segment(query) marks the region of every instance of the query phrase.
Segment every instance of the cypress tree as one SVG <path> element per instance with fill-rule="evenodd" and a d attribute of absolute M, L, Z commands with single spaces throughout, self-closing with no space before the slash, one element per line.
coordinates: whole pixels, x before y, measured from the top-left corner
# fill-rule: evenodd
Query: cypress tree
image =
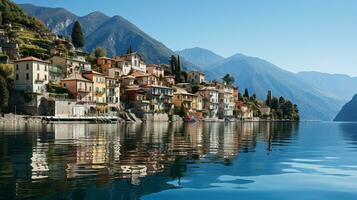
<path fill-rule="evenodd" d="M 76 21 L 73 28 L 72 33 L 72 41 L 73 45 L 77 48 L 80 48 L 84 46 L 84 38 L 81 26 L 79 22 L 77 21 Z"/>
<path fill-rule="evenodd" d="M 176 74 L 176 58 L 173 54 L 170 59 L 171 74 L 174 75 Z"/>
<path fill-rule="evenodd" d="M 249 98 L 249 93 L 247 88 L 245 88 L 244 97 Z"/>

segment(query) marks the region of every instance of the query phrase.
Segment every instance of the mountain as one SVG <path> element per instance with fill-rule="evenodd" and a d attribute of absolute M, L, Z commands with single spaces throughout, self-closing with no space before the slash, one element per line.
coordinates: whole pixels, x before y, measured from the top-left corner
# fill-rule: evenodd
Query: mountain
<path fill-rule="evenodd" d="M 298 78 L 296 74 L 283 70 L 275 65 L 259 58 L 246 56 L 241 54 L 237 54 L 212 65 L 207 67 L 208 72 L 211 76 L 210 78 L 220 79 L 227 73 L 232 74 L 241 90 L 248 88 L 250 94 L 256 93 L 259 98 L 265 99 L 268 90 L 272 90 L 274 96 L 283 96 L 286 98 L 291 100 L 298 105 L 302 119 L 315 120 L 332 120 L 341 107 L 342 103 L 340 100 L 329 97 L 326 96 L 312 86 Z"/>
<path fill-rule="evenodd" d="M 223 60 L 224 59 L 222 56 L 218 55 L 213 52 L 209 50 L 197 47 L 193 47 L 195 48 L 191 48 L 180 50 L 181 51 L 176 51 L 176 53 L 183 57 L 190 62 L 194 64 L 203 68 L 205 68 L 209 65 Z"/>
<path fill-rule="evenodd" d="M 350 100 L 354 96 L 352 95 L 357 93 L 357 77 L 351 77 L 347 75 L 337 74 L 332 74 L 316 72 L 301 72 L 296 74 L 300 79 L 309 84 L 313 86 L 323 94 L 326 96 L 334 98 L 346 102 Z"/>
<path fill-rule="evenodd" d="M 352 100 L 345 104 L 335 118 L 334 121 L 357 121 L 357 93 L 352 99 Z"/>
<path fill-rule="evenodd" d="M 32 16 L 35 16 L 46 24 L 48 28 L 49 28 L 54 32 L 58 34 L 71 24 L 75 22 L 78 18 L 78 16 L 77 16 L 63 8 L 52 8 L 35 6 L 31 4 L 18 4 L 26 13 Z"/>
<path fill-rule="evenodd" d="M 74 14 L 63 8 L 55 8 L 39 7 L 29 4 L 18 4 L 25 12 L 40 19 L 52 30 L 57 33 L 69 36 L 71 33 L 74 22 L 78 20 L 81 24 L 85 37 L 85 44 L 84 49 L 90 52 L 94 50 L 97 47 L 102 47 L 106 49 L 108 56 L 117 55 L 126 53 L 126 50 L 131 46 L 133 50 L 141 54 L 147 63 L 159 63 L 157 62 L 168 64 L 169 62 L 169 56 L 177 54 L 163 44 L 148 35 L 133 24 L 122 17 L 118 16 L 109 17 L 99 12 L 94 12 L 82 17 L 77 16 Z M 198 69 L 198 67 L 182 58 L 181 63 L 184 69 Z"/>

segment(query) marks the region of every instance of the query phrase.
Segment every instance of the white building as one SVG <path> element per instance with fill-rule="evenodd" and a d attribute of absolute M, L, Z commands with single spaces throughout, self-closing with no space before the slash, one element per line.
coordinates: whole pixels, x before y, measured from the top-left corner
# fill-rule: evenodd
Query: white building
<path fill-rule="evenodd" d="M 33 57 L 27 57 L 14 61 L 14 90 L 25 91 L 35 93 L 42 93 L 46 92 L 46 84 L 48 84 L 49 72 L 49 65 L 46 61 Z"/>
<path fill-rule="evenodd" d="M 146 73 L 146 65 L 143 59 L 138 53 L 134 52 L 134 53 L 124 55 L 116 57 L 114 57 L 114 59 L 119 61 L 123 61 L 123 64 L 120 65 L 123 67 L 123 75 L 128 75 L 131 70 L 131 69 L 140 71 Z M 129 70 L 129 71 L 127 70 L 128 68 Z"/>
<path fill-rule="evenodd" d="M 222 118 L 228 117 L 232 117 L 233 115 L 234 106 L 233 95 L 233 88 L 225 87 L 227 88 L 220 89 L 219 92 L 219 116 Z"/>
<path fill-rule="evenodd" d="M 217 115 L 219 107 L 219 93 L 217 89 L 213 87 L 202 87 L 198 92 L 198 94 L 202 96 L 203 105 L 203 109 L 204 117 L 209 118 L 217 118 Z"/>
<path fill-rule="evenodd" d="M 91 64 L 87 62 L 86 62 L 85 58 L 81 56 L 69 58 L 68 56 L 67 58 L 58 56 L 55 56 L 51 58 L 50 57 L 49 61 L 52 65 L 61 66 L 64 72 L 65 71 L 66 71 L 68 76 L 74 72 L 77 72 L 81 70 L 88 71 L 92 70 L 91 69 Z"/>
<path fill-rule="evenodd" d="M 146 67 L 147 73 L 154 75 L 159 78 L 164 77 L 164 68 L 162 66 L 154 64 L 148 64 Z"/>
<path fill-rule="evenodd" d="M 203 72 L 197 71 L 191 71 L 187 73 L 187 81 L 191 83 L 198 84 L 205 82 L 205 74 Z"/>

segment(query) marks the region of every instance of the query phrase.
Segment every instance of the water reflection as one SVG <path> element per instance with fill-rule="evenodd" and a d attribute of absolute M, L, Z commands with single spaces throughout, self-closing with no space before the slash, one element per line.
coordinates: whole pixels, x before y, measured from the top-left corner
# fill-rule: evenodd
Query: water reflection
<path fill-rule="evenodd" d="M 37 198 L 41 197 L 103 199 L 109 198 L 113 195 L 120 199 L 137 199 L 144 195 L 170 189 L 182 187 L 181 184 L 190 173 L 190 168 L 198 168 L 202 165 L 213 163 L 223 166 L 233 166 L 240 154 L 253 152 L 262 144 L 268 154 L 276 148 L 286 145 L 295 140 L 299 125 L 294 123 L 240 123 L 234 124 L 212 123 L 180 124 L 170 123 L 140 123 L 136 124 L 118 125 L 77 124 L 29 125 L 3 125 L 0 133 L 0 192 L 5 199 Z M 101 188 L 93 192 L 94 188 Z"/>

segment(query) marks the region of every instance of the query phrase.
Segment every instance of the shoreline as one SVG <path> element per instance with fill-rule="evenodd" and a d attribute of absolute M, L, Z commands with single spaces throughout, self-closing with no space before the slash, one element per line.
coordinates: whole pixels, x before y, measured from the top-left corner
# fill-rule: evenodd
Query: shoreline
<path fill-rule="evenodd" d="M 226 121 L 222 119 L 209 121 L 202 120 L 194 122 L 185 122 L 182 120 L 177 120 L 173 121 L 169 120 L 162 120 L 158 121 L 152 120 L 128 121 L 120 117 L 112 116 L 83 116 L 79 117 L 69 116 L 64 117 L 46 116 L 35 116 L 25 115 L 5 114 L 5 117 L 0 117 L 0 123 L 32 123 L 51 124 L 62 123 L 67 124 L 65 123 L 72 124 L 78 123 L 97 124 L 113 124 L 117 123 L 122 125 L 123 123 L 128 124 L 144 122 L 160 122 L 175 123 L 179 122 L 188 123 L 228 123 L 226 124 L 240 122 L 242 123 L 247 122 L 251 123 L 252 122 L 322 122 L 317 120 L 302 120 L 298 121 L 292 120 L 278 120 L 256 119 L 237 119 L 230 121 Z"/>

